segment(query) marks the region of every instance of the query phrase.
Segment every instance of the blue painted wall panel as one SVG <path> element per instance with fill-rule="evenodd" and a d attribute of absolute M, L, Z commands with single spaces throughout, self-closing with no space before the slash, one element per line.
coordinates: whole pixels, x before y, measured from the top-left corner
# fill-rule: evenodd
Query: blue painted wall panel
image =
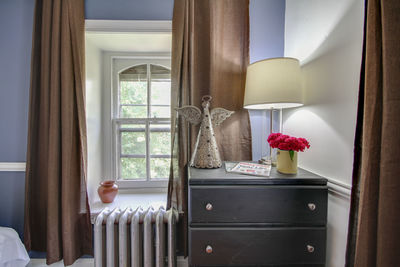
<path fill-rule="evenodd" d="M 250 5 L 249 9 L 250 13 L 250 63 L 267 58 L 280 57 L 284 56 L 284 39 L 285 17 L 285 0 L 250 0 Z"/>
<path fill-rule="evenodd" d="M 85 15 L 86 19 L 122 20 L 172 20 L 173 8 L 174 0 L 102 0 L 85 0 Z"/>
<path fill-rule="evenodd" d="M 252 63 L 263 59 L 284 56 L 284 38 L 285 16 L 285 0 L 250 0 L 250 63 Z M 253 160 L 257 160 L 269 153 L 269 147 L 266 140 L 269 133 L 269 111 L 254 110 L 250 110 L 250 117 L 252 129 Z M 273 121 L 275 130 L 279 125 L 279 113 L 275 112 Z"/>
<path fill-rule="evenodd" d="M 4 0 L 0 2 L 0 34 L 1 38 L 0 45 L 0 145 L 0 162 L 4 161 L 19 162 L 25 161 L 26 155 L 27 123 L 28 113 L 30 74 L 30 64 L 32 37 L 32 26 L 34 7 L 34 1 L 30 0 Z"/>

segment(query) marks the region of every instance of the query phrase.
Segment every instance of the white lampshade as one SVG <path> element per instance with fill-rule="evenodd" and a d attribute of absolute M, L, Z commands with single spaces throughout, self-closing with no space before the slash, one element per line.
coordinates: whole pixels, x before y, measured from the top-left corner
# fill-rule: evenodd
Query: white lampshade
<path fill-rule="evenodd" d="M 262 60 L 249 65 L 247 71 L 244 104 L 244 108 L 249 109 L 275 109 L 297 107 L 303 105 L 299 60 L 292 58 L 272 58 L 270 59 Z"/>

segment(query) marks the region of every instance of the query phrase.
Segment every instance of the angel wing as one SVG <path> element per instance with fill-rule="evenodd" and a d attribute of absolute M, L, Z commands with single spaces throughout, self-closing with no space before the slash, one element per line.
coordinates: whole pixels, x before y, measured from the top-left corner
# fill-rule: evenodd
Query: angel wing
<path fill-rule="evenodd" d="M 177 111 L 179 115 L 183 116 L 186 120 L 195 125 L 200 123 L 202 118 L 202 114 L 200 109 L 195 106 L 185 106 L 181 108 L 176 108 Z"/>
<path fill-rule="evenodd" d="M 231 116 L 234 112 L 235 111 L 230 111 L 223 108 L 215 108 L 211 110 L 211 119 L 213 124 L 217 126 L 221 124 L 224 120 Z"/>

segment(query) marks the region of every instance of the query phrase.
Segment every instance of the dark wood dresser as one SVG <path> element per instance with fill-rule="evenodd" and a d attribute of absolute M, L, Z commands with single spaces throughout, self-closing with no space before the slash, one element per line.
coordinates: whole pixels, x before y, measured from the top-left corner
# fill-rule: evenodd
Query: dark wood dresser
<path fill-rule="evenodd" d="M 189 168 L 189 266 L 325 266 L 327 207 L 327 179 L 299 168 L 297 175 L 284 175 L 279 173 L 273 167 L 270 177 L 257 177 L 230 173 L 226 173 L 224 166 L 219 169 L 201 169 Z"/>

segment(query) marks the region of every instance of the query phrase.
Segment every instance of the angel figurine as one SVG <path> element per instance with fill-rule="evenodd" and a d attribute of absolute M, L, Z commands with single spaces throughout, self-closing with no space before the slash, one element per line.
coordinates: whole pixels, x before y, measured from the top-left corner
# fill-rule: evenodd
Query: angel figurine
<path fill-rule="evenodd" d="M 183 116 L 188 121 L 192 124 L 196 125 L 201 122 L 200 128 L 191 160 L 190 165 L 196 168 L 218 168 L 222 166 L 222 164 L 215 137 L 213 127 L 219 125 L 227 118 L 231 116 L 234 112 L 221 108 L 215 108 L 209 111 L 209 108 L 212 97 L 208 95 L 204 95 L 202 98 L 203 115 L 200 109 L 195 106 L 186 106 L 176 109 L 179 115 Z"/>

